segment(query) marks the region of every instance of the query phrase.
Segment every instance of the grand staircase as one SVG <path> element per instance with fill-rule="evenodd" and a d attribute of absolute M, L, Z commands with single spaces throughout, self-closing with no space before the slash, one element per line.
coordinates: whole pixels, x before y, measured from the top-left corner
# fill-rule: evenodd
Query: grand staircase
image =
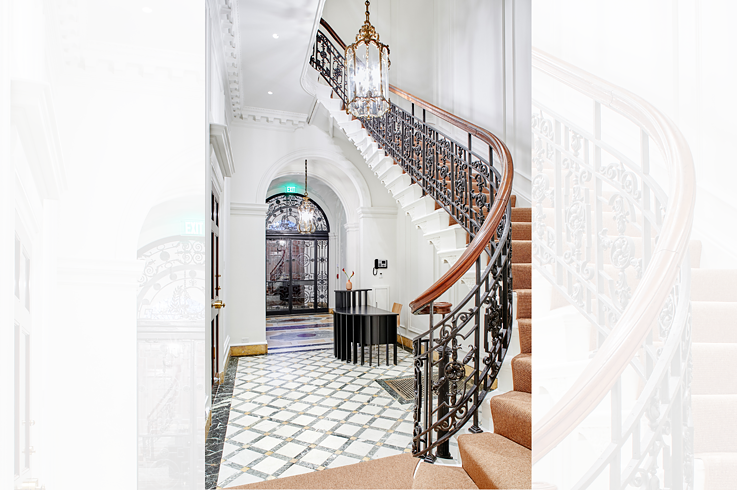
<path fill-rule="evenodd" d="M 414 432 L 412 453 L 253 485 L 244 488 L 531 488 L 531 209 L 513 207 L 511 155 L 503 142 L 491 133 L 396 88 L 390 89 L 412 106 L 409 111 L 392 104 L 391 112 L 379 119 L 357 120 L 344 111 L 343 57 L 328 35 L 344 50 L 345 45 L 323 19 L 311 62 L 325 83 L 316 89 L 316 96 L 333 121 L 358 148 L 366 162 L 451 269 L 410 305 L 411 312 L 427 317 L 430 329 L 413 339 L 415 378 Z M 493 389 L 511 342 L 513 324 L 519 325 L 521 353 L 511 361 L 514 390 L 485 399 Z M 453 287 L 465 286 L 463 298 L 447 312 L 439 307 L 439 299 Z M 460 432 L 468 432 L 457 437 L 461 467 L 436 464 L 438 458 L 451 458 L 448 442 Z M 441 120 L 468 133 L 467 143 L 461 144 L 437 128 Z M 483 433 L 479 419 L 483 402 L 490 404 L 495 433 Z M 513 290 L 516 294 L 516 323 L 513 317 Z M 415 117 L 415 108 L 422 110 L 422 117 Z"/>

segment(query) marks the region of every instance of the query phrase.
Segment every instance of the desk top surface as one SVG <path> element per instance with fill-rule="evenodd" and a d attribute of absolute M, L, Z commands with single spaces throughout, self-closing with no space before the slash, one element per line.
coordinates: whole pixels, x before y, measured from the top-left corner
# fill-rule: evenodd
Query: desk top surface
<path fill-rule="evenodd" d="M 361 306 L 357 306 L 346 308 L 337 308 L 332 311 L 337 314 L 360 316 L 394 316 L 398 315 L 398 313 L 370 306 L 363 305 Z"/>

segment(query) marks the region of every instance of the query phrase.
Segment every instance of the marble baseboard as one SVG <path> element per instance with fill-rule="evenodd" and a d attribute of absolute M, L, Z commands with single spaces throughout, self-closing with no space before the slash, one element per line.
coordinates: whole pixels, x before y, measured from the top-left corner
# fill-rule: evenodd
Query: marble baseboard
<path fill-rule="evenodd" d="M 265 355 L 268 351 L 268 347 L 266 343 L 262 344 L 258 344 L 237 346 L 230 346 L 230 357 L 239 357 L 261 355 Z"/>

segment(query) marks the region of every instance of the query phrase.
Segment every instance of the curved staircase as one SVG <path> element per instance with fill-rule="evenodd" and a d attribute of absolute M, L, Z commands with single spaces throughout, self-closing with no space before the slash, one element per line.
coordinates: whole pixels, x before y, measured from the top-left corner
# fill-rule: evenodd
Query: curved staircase
<path fill-rule="evenodd" d="M 429 329 L 413 339 L 415 378 L 414 432 L 412 455 L 401 455 L 313 473 L 245 486 L 240 488 L 530 488 L 531 474 L 531 210 L 513 207 L 511 194 L 513 170 L 511 156 L 503 142 L 489 132 L 391 86 L 390 90 L 411 104 L 411 113 L 393 104 L 388 114 L 377 119 L 357 120 L 344 112 L 343 56 L 323 32 L 319 31 L 310 63 L 327 85 L 317 86 L 316 97 L 348 139 L 354 143 L 369 166 L 449 266 L 450 270 L 409 306 L 414 315 L 428 312 Z M 487 394 L 491 392 L 511 343 L 513 324 L 513 274 L 517 279 L 517 322 L 520 327 L 521 353 L 511 361 L 514 391 L 491 397 L 490 404 L 495 433 L 482 433 L 478 413 Z M 464 298 L 445 315 L 433 310 L 440 297 L 457 284 L 469 286 Z M 468 144 L 455 141 L 424 119 L 427 113 L 468 133 Z M 457 438 L 462 467 L 434 464 L 437 458 L 450 458 L 449 441 L 462 430 L 469 432 Z M 343 50 L 346 46 L 323 19 L 321 26 Z M 415 107 L 422 109 L 422 118 L 415 117 Z"/>

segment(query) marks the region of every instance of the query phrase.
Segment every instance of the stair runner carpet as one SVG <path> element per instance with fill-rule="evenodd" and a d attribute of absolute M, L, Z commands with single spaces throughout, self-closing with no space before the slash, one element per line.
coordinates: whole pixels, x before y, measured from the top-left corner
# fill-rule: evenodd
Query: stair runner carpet
<path fill-rule="evenodd" d="M 709 490 L 722 490 L 733 489 L 737 480 L 737 426 L 735 422 L 737 415 L 737 378 L 733 375 L 737 370 L 737 270 L 715 270 L 692 268 L 691 300 L 692 304 L 692 354 L 693 358 L 692 399 L 692 412 L 694 428 L 694 448 L 695 458 L 703 461 L 704 477 L 704 489 Z"/>

